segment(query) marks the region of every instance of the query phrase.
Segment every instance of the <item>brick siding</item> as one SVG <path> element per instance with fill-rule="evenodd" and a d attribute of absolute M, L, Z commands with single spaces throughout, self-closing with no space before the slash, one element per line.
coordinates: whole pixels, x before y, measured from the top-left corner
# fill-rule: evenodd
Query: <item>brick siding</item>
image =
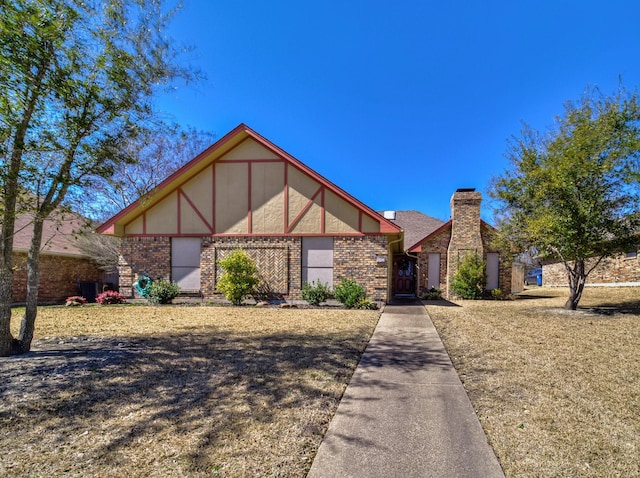
<path fill-rule="evenodd" d="M 603 260 L 591 273 L 587 279 L 587 284 L 640 283 L 640 260 L 638 256 L 634 257 L 627 257 L 623 254 Z M 563 263 L 543 264 L 543 285 L 554 286 L 568 286 L 567 273 Z"/>
<path fill-rule="evenodd" d="M 421 250 L 418 254 L 418 292 L 421 296 L 428 288 L 429 254 L 440 253 L 440 266 L 439 289 L 443 292 L 443 296 L 449 298 L 454 297 L 449 285 L 456 272 L 458 260 L 469 250 L 481 254 L 486 264 L 488 253 L 498 252 L 492 245 L 493 238 L 495 233 L 491 227 L 481 221 L 480 212 L 481 194 L 477 192 L 466 191 L 455 193 L 451 199 L 452 219 L 451 224 L 431 236 L 421 244 Z M 510 293 L 512 289 L 512 267 L 501 255 L 499 261 L 498 287 L 505 293 Z"/>
<path fill-rule="evenodd" d="M 99 282 L 104 274 L 91 259 L 67 256 L 40 254 L 40 276 L 38 302 L 43 303 L 63 303 L 67 297 L 80 294 L 79 282 Z M 13 303 L 22 303 L 26 302 L 27 276 L 27 253 L 14 253 Z"/>
<path fill-rule="evenodd" d="M 367 297 L 374 301 L 381 302 L 387 302 L 388 274 L 388 238 L 383 235 L 367 235 L 369 236 L 346 237 L 335 237 L 334 242 L 334 285 L 344 278 L 353 278 L 360 284 L 365 286 Z"/>
<path fill-rule="evenodd" d="M 422 243 L 421 251 L 418 255 L 418 293 L 421 295 L 428 290 L 428 280 L 429 254 L 440 253 L 440 276 L 439 281 L 440 285 L 439 289 L 446 295 L 447 273 L 447 254 L 451 237 L 451 227 L 445 228 Z M 510 293 L 512 289 L 512 269 L 511 265 L 505 262 L 500 255 L 498 286 L 504 293 Z M 491 243 L 495 232 L 483 222 L 480 227 L 481 237 L 483 248 L 483 259 L 486 263 L 488 253 L 499 252 L 493 248 Z"/>
<path fill-rule="evenodd" d="M 242 247 L 255 262 L 265 288 L 286 299 L 301 299 L 302 275 L 302 238 L 290 236 L 263 237 L 259 236 L 244 237 L 203 237 L 200 256 L 201 292 L 204 298 L 221 298 L 222 294 L 215 289 L 221 273 L 217 262 L 238 247 Z M 367 297 L 375 301 L 387 301 L 387 252 L 388 238 L 383 235 L 334 237 L 334 285 L 344 278 L 353 277 L 366 288 Z M 140 275 L 146 275 L 153 279 L 163 278 L 170 279 L 171 271 L 171 237 L 127 237 L 122 242 L 119 269 L 120 292 L 128 297 L 134 297 L 135 291 L 132 285 Z"/>
<path fill-rule="evenodd" d="M 140 276 L 144 275 L 154 280 L 162 278 L 167 280 L 171 279 L 171 243 L 169 237 L 126 237 L 121 243 L 120 255 L 118 267 L 120 293 L 128 297 L 134 297 L 134 290 L 133 285 Z"/>
<path fill-rule="evenodd" d="M 261 286 L 276 295 L 285 298 L 300 298 L 301 284 L 301 237 L 270 237 L 252 236 L 248 237 L 219 237 L 203 239 L 203 245 L 201 251 L 201 292 L 205 298 L 219 298 L 223 295 L 216 290 L 216 284 L 222 273 L 221 268 L 217 265 L 217 261 L 223 258 L 237 248 L 242 247 L 248 255 L 255 261 L 261 280 Z"/>
<path fill-rule="evenodd" d="M 439 285 L 438 289 L 444 292 L 446 288 L 447 256 L 447 252 L 451 236 L 451 227 L 446 227 L 436 234 L 432 236 L 426 241 L 422 243 L 422 250 L 418 255 L 418 293 L 421 295 L 428 290 L 428 278 L 429 254 L 440 253 L 440 270 Z"/>
<path fill-rule="evenodd" d="M 451 239 L 447 253 L 447 276 L 445 291 L 445 297 L 452 297 L 453 293 L 451 289 L 451 284 L 454 276 L 457 274 L 458 264 L 468 253 L 477 253 L 483 257 L 484 252 L 481 231 L 480 206 L 482 198 L 481 193 L 473 191 L 456 191 L 453 195 L 450 202 L 452 219 L 451 224 Z"/>

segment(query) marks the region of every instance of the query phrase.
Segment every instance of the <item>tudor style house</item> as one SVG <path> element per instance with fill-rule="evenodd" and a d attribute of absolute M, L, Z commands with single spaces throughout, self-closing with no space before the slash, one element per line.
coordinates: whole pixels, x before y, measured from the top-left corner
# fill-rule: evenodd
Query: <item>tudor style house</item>
<path fill-rule="evenodd" d="M 374 301 L 387 302 L 395 296 L 414 296 L 432 284 L 447 288 L 447 276 L 456 266 L 439 267 L 437 282 L 432 273 L 430 245 L 435 233 L 438 241 L 447 234 L 455 245 L 451 252 L 457 258 L 460 250 L 475 249 L 493 261 L 492 253 L 482 238 L 488 227 L 479 220 L 479 193 L 459 192 L 461 204 L 466 204 L 472 196 L 475 206 L 468 208 L 455 206 L 453 219 L 408 250 L 403 227 L 365 205 L 245 125 L 241 124 L 161 183 L 152 191 L 100 226 L 98 232 L 119 236 L 122 240 L 119 268 L 120 292 L 133 298 L 135 292 L 133 285 L 141 275 L 175 281 L 185 292 L 196 293 L 205 298 L 219 297 L 216 286 L 222 272 L 216 263 L 236 248 L 241 247 L 255 260 L 261 279 L 261 287 L 287 300 L 300 299 L 302 285 L 306 282 L 320 281 L 332 287 L 343 278 L 354 278 L 366 288 L 367 296 Z M 510 275 L 500 273 L 494 285 L 510 292 Z M 437 248 L 442 264 L 446 264 L 449 251 Z M 424 282 L 423 266 L 428 272 L 432 282 Z M 465 219 L 470 214 L 477 215 L 477 219 Z M 460 202 L 455 194 L 452 204 Z M 474 241 L 466 245 L 467 238 Z"/>

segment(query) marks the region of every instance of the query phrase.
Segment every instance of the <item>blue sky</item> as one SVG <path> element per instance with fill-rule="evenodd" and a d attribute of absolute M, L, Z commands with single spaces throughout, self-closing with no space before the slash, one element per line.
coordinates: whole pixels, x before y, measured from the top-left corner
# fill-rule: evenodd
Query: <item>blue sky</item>
<path fill-rule="evenodd" d="M 616 90 L 620 76 L 625 87 L 633 89 L 640 84 L 640 2 L 633 0 L 583 1 L 513 1 L 358 0 L 290 1 L 187 0 L 168 32 L 178 45 L 195 47 L 185 58 L 204 72 L 208 79 L 195 85 L 183 85 L 159 98 L 158 106 L 176 122 L 212 132 L 220 137 L 243 122 L 375 210 L 390 209 L 415 209 L 446 221 L 450 217 L 449 199 L 457 187 L 474 187 L 485 194 L 491 178 L 509 167 L 504 155 L 509 137 L 520 132 L 523 122 L 544 131 L 562 111 L 565 100 L 577 100 L 588 85 L 598 85 L 606 94 Z M 492 215 L 486 194 L 482 216 L 490 222 Z"/>

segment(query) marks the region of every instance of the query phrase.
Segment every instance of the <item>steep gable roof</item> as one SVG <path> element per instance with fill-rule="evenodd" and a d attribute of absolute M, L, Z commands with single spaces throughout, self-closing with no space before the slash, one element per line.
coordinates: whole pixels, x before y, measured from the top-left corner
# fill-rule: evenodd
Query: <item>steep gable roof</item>
<path fill-rule="evenodd" d="M 126 228 L 133 223 L 129 230 L 136 230 L 138 234 L 146 234 L 144 225 L 136 223 L 141 216 L 144 222 L 145 214 L 156 206 L 166 209 L 166 214 L 180 214 L 182 205 L 201 229 L 191 231 L 194 235 L 202 232 L 216 234 L 225 232 L 216 229 L 216 206 L 212 209 L 211 203 L 216 201 L 215 197 L 195 198 L 182 188 L 191 181 L 207 185 L 200 178 L 212 164 L 220 164 L 218 160 L 224 159 L 224 164 L 229 165 L 228 170 L 235 164 L 251 162 L 265 164 L 278 161 L 291 166 L 297 172 L 299 181 L 303 181 L 304 177 L 311 178 L 313 184 L 301 184 L 302 188 L 310 190 L 316 183 L 321 187 L 303 201 L 302 196 L 296 198 L 302 205 L 298 216 L 294 218 L 293 222 L 306 220 L 305 216 L 312 207 L 314 202 L 319 202 L 318 196 L 320 191 L 324 202 L 324 195 L 327 190 L 327 202 L 346 204 L 358 211 L 361 217 L 350 218 L 352 222 L 362 224 L 364 215 L 367 224 L 376 224 L 377 232 L 389 234 L 400 234 L 400 228 L 298 160 L 245 125 L 242 123 L 162 182 L 151 192 L 124 209 L 96 229 L 99 233 L 124 235 L 128 233 Z M 266 159 L 250 160 L 236 156 L 238 151 L 258 151 L 266 155 Z M 269 194 L 273 195 L 274 191 L 259 191 L 270 201 Z M 252 190 L 245 193 L 249 198 L 249 208 L 253 208 L 251 204 Z M 225 229 L 235 234 L 244 234 L 233 230 L 234 224 Z M 212 171 L 213 181 L 221 180 Z M 296 233 L 285 227 L 283 233 Z M 251 231 L 251 211 L 248 218 Z M 243 207 L 231 203 L 229 207 Z M 287 217 L 283 220 L 288 223 L 291 219 Z M 209 181 L 209 192 L 213 184 Z"/>
<path fill-rule="evenodd" d="M 445 223 L 442 223 L 440 227 L 437 228 L 425 236 L 416 241 L 415 243 L 406 249 L 409 252 L 415 253 L 416 252 L 421 252 L 422 243 L 432 238 L 432 237 L 449 228 L 451 228 L 452 220 L 450 220 Z M 483 220 L 480 221 L 481 226 L 486 228 L 490 231 L 495 231 L 496 229 L 492 226 Z"/>

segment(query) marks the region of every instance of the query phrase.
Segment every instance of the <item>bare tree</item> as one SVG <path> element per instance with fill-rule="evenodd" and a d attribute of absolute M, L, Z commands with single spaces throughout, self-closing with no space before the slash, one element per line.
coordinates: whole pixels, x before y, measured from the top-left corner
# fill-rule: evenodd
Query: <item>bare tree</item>
<path fill-rule="evenodd" d="M 198 75 L 176 63 L 176 54 L 164 32 L 167 23 L 176 10 L 168 10 L 161 0 L 0 0 L 2 12 L 0 42 L 0 189 L 2 196 L 0 232 L 0 355 L 23 353 L 30 349 L 36 320 L 39 277 L 39 258 L 44 220 L 63 203 L 68 191 L 87 186 L 90 177 L 109 177 L 120 164 L 134 161 L 118 147 L 141 134 L 153 116 L 152 99 L 158 87 L 177 78 L 195 79 Z M 13 235 L 19 197 L 26 191 L 34 194 L 35 200 L 24 202 L 33 213 L 32 240 L 27 260 L 28 276 L 26 308 L 17 339 L 12 336 L 10 327 L 13 278 Z"/>

